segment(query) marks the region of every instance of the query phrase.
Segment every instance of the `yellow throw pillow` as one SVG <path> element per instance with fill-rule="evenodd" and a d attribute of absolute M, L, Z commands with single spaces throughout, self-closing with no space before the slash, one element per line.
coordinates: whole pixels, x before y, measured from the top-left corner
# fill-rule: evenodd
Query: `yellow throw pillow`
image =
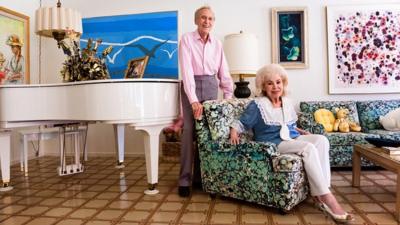
<path fill-rule="evenodd" d="M 319 109 L 314 112 L 314 117 L 316 122 L 322 124 L 326 132 L 331 132 L 333 131 L 333 127 L 335 120 L 335 118 L 332 112 L 326 109 L 322 108 L 323 109 Z"/>

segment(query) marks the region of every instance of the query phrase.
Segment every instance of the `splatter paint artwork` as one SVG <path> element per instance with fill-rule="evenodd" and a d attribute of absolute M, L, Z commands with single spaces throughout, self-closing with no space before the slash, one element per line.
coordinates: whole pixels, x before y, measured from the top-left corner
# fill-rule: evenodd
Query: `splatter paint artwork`
<path fill-rule="evenodd" d="M 400 92 L 400 5 L 381 5 L 379 6 L 335 6 L 327 8 L 329 69 L 329 90 L 331 94 L 342 93 L 383 93 Z"/>

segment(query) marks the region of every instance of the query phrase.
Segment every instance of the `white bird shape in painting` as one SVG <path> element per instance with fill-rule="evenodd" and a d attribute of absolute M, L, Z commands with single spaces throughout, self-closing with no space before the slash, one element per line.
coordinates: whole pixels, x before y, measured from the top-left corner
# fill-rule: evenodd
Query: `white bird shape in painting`
<path fill-rule="evenodd" d="M 168 55 L 169 59 L 171 59 L 174 54 L 177 50 L 177 48 L 176 48 L 170 53 L 168 50 L 162 49 L 159 50 L 166 52 Z"/>
<path fill-rule="evenodd" d="M 122 48 L 117 51 L 112 57 L 112 58 L 108 55 L 107 54 L 107 58 L 109 62 L 109 63 L 114 64 L 116 57 L 124 48 L 123 46 Z"/>
<path fill-rule="evenodd" d="M 155 41 L 161 42 L 163 42 L 155 46 L 157 46 L 157 47 L 161 46 L 161 44 L 169 43 L 170 44 L 175 44 L 179 43 L 177 41 L 167 40 L 162 39 L 151 36 L 145 35 L 141 36 L 140 36 L 130 41 L 123 43 L 103 42 L 99 45 L 105 45 L 109 46 L 112 45 L 113 47 L 118 46 L 123 46 L 123 47 L 112 55 L 112 57 L 111 58 L 108 54 L 107 57 L 108 61 L 112 64 L 116 63 L 115 62 L 115 60 L 118 54 L 121 53 L 124 48 L 124 47 L 128 46 L 133 47 L 138 47 L 143 51 L 144 49 L 139 47 L 139 45 L 134 45 L 132 44 L 142 39 L 151 39 Z M 166 51 L 170 59 L 171 59 L 176 50 L 176 49 L 171 53 L 170 54 L 167 50 L 163 50 Z M 86 42 L 88 42 L 88 39 L 81 39 L 81 41 Z M 154 56 L 154 51 L 151 56 L 155 57 Z"/>

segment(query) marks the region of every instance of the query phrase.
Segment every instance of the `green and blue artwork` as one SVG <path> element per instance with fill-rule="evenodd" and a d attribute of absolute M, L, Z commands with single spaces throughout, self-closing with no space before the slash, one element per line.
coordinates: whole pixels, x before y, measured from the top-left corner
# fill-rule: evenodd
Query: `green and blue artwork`
<path fill-rule="evenodd" d="M 295 12 L 296 13 L 291 12 L 291 13 L 284 12 L 278 14 L 279 28 L 279 62 L 303 62 L 302 55 L 302 21 L 302 14 Z"/>

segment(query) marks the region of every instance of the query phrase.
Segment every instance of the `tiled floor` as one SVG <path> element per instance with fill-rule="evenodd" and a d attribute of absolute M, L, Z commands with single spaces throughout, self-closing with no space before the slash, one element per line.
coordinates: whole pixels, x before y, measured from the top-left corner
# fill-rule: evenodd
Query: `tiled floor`
<path fill-rule="evenodd" d="M 59 177 L 56 172 L 58 159 L 54 157 L 44 157 L 29 161 L 29 178 L 24 178 L 17 165 L 13 166 L 11 173 L 13 190 L 5 193 L 0 193 L 0 224 L 6 225 L 15 224 L 43 225 L 54 224 L 73 225 L 78 224 L 97 225 L 110 224 L 129 224 L 133 225 L 144 224 L 152 225 L 181 224 L 240 224 L 244 225 L 267 224 L 335 224 L 331 219 L 326 217 L 312 205 L 309 199 L 296 207 L 290 214 L 282 215 L 273 209 L 230 199 L 219 197 L 212 199 L 205 193 L 196 190 L 190 198 L 182 198 L 177 195 L 177 179 L 179 168 L 178 163 L 171 163 L 161 162 L 159 170 L 159 195 L 149 196 L 142 194 L 147 187 L 145 163 L 143 158 L 128 158 L 125 162 L 126 167 L 122 169 L 114 169 L 115 159 L 111 157 L 105 158 L 91 158 L 86 164 L 86 171 L 81 174 L 63 177 Z M 356 220 L 351 224 L 398 224 L 391 213 L 395 210 L 395 198 L 396 176 L 392 173 L 385 171 L 362 171 L 362 188 L 351 188 L 351 171 L 333 172 L 332 180 L 333 190 L 339 200 L 347 210 L 355 214 Z"/>

